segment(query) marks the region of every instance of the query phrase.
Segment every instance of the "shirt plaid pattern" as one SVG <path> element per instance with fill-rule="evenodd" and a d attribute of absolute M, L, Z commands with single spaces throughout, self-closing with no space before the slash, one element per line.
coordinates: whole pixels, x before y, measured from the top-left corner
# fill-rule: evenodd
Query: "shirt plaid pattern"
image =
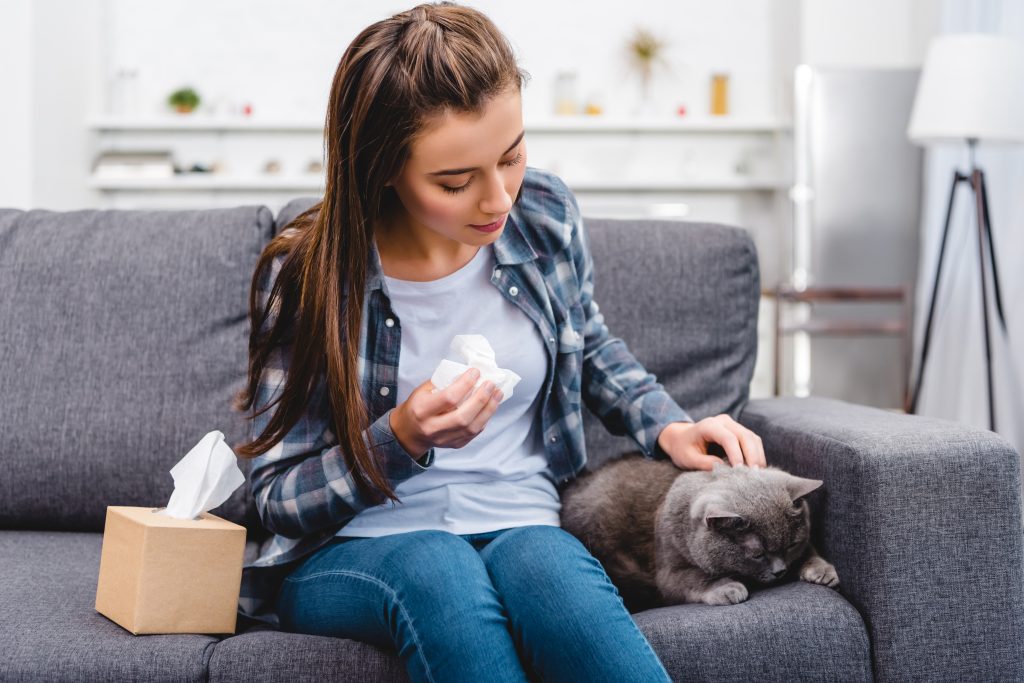
<path fill-rule="evenodd" d="M 585 404 L 612 434 L 630 436 L 647 458 L 662 459 L 668 457 L 657 445 L 658 434 L 669 422 L 693 421 L 634 357 L 623 341 L 611 334 L 593 297 L 593 264 L 578 203 L 568 187 L 553 173 L 528 166 L 519 197 L 494 248 L 496 266 L 490 282 L 535 323 L 546 345 L 548 364 L 540 413 L 548 460 L 559 487 L 579 473 L 586 461 L 581 405 Z M 259 516 L 271 535 L 263 542 L 255 559 L 244 564 L 239 609 L 242 615 L 278 626 L 274 603 L 280 581 L 306 556 L 329 541 L 355 515 L 368 506 L 359 497 L 328 420 L 328 409 L 322 378 L 304 415 L 282 441 L 252 461 L 251 486 Z M 401 324 L 390 308 L 378 252 L 370 246 L 358 369 L 378 455 L 393 485 L 428 469 L 434 460 L 433 448 L 418 464 L 399 443 L 390 429 L 390 413 L 396 403 Z M 266 405 L 283 387 L 288 365 L 288 348 L 273 352 L 258 387 L 256 406 Z M 278 256 L 257 289 L 263 307 L 285 257 Z M 252 420 L 249 434 L 258 436 L 270 418 L 270 411 Z"/>

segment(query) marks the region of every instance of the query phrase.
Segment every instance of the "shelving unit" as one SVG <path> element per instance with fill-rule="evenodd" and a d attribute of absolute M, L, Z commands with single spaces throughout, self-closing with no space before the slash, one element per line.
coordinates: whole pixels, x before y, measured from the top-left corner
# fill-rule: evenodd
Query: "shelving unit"
<path fill-rule="evenodd" d="M 657 137 L 657 151 L 663 152 L 673 141 L 717 138 L 738 140 L 767 139 L 773 146 L 788 130 L 788 124 L 768 119 L 698 118 L 676 119 L 620 119 L 595 116 L 537 118 L 526 123 L 530 146 L 530 164 L 558 171 L 574 191 L 586 194 L 635 193 L 642 203 L 656 198 L 651 195 L 674 193 L 774 192 L 787 186 L 785 177 L 778 173 L 726 174 L 721 167 L 710 173 L 681 172 L 662 162 L 651 164 L 638 157 L 637 165 L 652 168 L 644 173 L 618 172 L 620 168 L 602 170 L 587 158 L 600 154 L 600 148 L 610 141 L 619 153 L 642 152 L 643 140 Z M 301 145 L 310 159 L 313 150 L 322 149 L 323 122 L 312 120 L 255 119 L 222 119 L 194 115 L 141 118 L 96 117 L 87 124 L 97 137 L 97 151 L 163 147 L 179 152 L 183 140 L 190 137 L 195 154 L 230 156 L 231 145 L 248 137 L 251 143 L 268 147 L 285 138 L 291 146 Z M 130 193 L 137 202 L 145 198 L 139 193 L 196 192 L 321 192 L 324 185 L 323 176 L 298 173 L 258 174 L 251 166 L 247 172 L 178 174 L 168 178 L 113 179 L 91 178 L 88 186 L 115 201 L 117 193 Z M 558 159 L 582 159 L 577 168 L 561 168 Z"/>
<path fill-rule="evenodd" d="M 789 123 L 767 118 L 693 117 L 670 119 L 631 119 L 601 116 L 563 116 L 531 119 L 525 125 L 527 132 L 708 132 L 744 132 L 767 133 L 789 130 Z M 243 131 L 322 133 L 323 120 L 249 119 L 233 119 L 209 117 L 198 115 L 184 115 L 179 117 L 174 116 L 139 118 L 104 116 L 94 118 L 88 122 L 89 128 L 96 131 Z"/>
<path fill-rule="evenodd" d="M 226 177 L 216 174 L 193 173 L 162 179 L 93 179 L 89 181 L 89 188 L 105 191 L 252 190 L 280 190 L 312 192 L 324 189 L 322 177 L 311 178 L 266 176 L 268 177 Z M 623 180 L 590 180 L 574 181 L 570 178 L 564 179 L 574 190 L 580 192 L 623 192 L 646 193 L 679 192 L 701 192 L 775 191 L 783 188 L 777 181 L 768 180 L 726 178 L 717 179 L 711 178 L 691 182 L 654 180 L 642 182 Z"/>

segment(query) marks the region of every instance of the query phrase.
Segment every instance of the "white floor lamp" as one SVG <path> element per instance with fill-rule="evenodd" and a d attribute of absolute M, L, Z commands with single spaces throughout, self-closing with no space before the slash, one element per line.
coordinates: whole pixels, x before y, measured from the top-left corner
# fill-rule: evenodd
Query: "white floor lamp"
<path fill-rule="evenodd" d="M 990 429 L 995 431 L 995 416 L 989 318 L 989 299 L 986 281 L 986 256 L 991 269 L 995 307 L 1004 335 L 1006 330 L 984 175 L 976 163 L 975 153 L 978 142 L 1024 142 L 1024 46 L 1007 38 L 990 34 L 956 34 L 937 37 L 930 44 L 920 78 L 908 129 L 908 137 L 917 144 L 950 140 L 967 141 L 971 168 L 968 174 L 954 172 L 916 379 L 908 411 L 916 412 L 929 346 L 952 211 L 957 188 L 962 183 L 971 187 L 977 219 Z"/>

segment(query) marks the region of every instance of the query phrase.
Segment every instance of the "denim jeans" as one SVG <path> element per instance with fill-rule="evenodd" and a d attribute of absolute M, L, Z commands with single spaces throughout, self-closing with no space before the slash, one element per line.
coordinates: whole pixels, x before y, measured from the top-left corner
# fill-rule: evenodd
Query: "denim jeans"
<path fill-rule="evenodd" d="M 415 531 L 379 537 L 337 537 L 303 561 L 284 579 L 278 597 L 277 610 L 282 630 L 360 640 L 397 652 L 412 681 L 457 682 L 469 681 L 660 682 L 671 680 L 655 652 L 634 622 L 600 562 L 571 534 L 556 526 L 535 525 L 462 536 L 439 530 Z"/>

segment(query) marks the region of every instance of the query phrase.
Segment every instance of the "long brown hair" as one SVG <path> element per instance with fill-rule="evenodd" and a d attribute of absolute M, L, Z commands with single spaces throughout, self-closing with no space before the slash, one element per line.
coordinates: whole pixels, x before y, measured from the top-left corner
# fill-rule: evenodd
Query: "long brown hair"
<path fill-rule="evenodd" d="M 399 198 L 386 184 L 400 173 L 413 143 L 432 117 L 445 112 L 479 114 L 493 97 L 523 86 L 531 76 L 517 65 L 510 44 L 488 17 L 477 10 L 447 2 L 420 5 L 368 26 L 351 42 L 339 62 L 331 87 L 325 126 L 326 181 L 323 199 L 289 223 L 264 249 L 254 271 L 249 300 L 251 329 L 247 386 L 234 397 L 235 410 L 253 410 L 259 384 L 269 356 L 279 346 L 291 345 L 286 384 L 277 398 L 248 416 L 249 421 L 278 404 L 264 431 L 248 443 L 233 447 L 237 455 L 246 459 L 267 452 L 296 425 L 308 405 L 318 381 L 325 381 L 331 425 L 361 498 L 369 505 L 398 499 L 376 457 L 367 448 L 362 435 L 370 424 L 357 367 L 367 262 L 377 218 Z M 286 255 L 264 308 L 257 294 L 276 256 Z"/>

